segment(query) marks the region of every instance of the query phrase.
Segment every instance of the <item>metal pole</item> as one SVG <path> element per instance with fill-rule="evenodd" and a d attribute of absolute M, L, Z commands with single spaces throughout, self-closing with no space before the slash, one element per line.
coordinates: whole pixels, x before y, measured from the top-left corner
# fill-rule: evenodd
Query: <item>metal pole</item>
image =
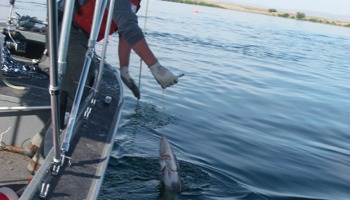
<path fill-rule="evenodd" d="M 10 11 L 8 20 L 8 24 L 11 25 L 12 15 L 13 17 L 13 12 L 14 8 L 15 0 L 9 0 L 10 6 Z"/>
<path fill-rule="evenodd" d="M 0 107 L 0 111 L 6 111 L 17 110 L 15 111 L 19 110 L 23 111 L 36 110 L 47 110 L 51 109 L 51 106 L 14 106 L 10 107 Z"/>
<path fill-rule="evenodd" d="M 61 161 L 60 150 L 59 142 L 60 144 L 59 127 L 59 95 L 60 89 L 58 85 L 57 57 L 58 37 L 58 29 L 57 22 L 58 24 L 57 15 L 57 0 L 48 0 L 48 18 L 49 32 L 48 30 L 49 36 L 49 41 L 50 75 L 50 83 L 49 90 L 51 97 L 51 103 L 52 111 L 51 109 L 52 124 L 53 146 L 54 153 L 53 162 L 58 165 Z"/>
<path fill-rule="evenodd" d="M 59 44 L 58 61 L 58 70 L 60 81 L 62 76 L 65 73 L 66 69 L 66 62 L 67 52 L 69 40 L 72 21 L 72 18 L 74 10 L 74 5 L 75 1 L 73 0 L 66 0 L 65 4 L 64 13 L 61 29 Z"/>
<path fill-rule="evenodd" d="M 102 20 L 98 20 L 103 17 L 102 16 L 101 11 L 105 9 L 107 1 L 97 0 L 95 5 L 93 21 L 92 27 L 88 44 L 88 47 L 82 73 L 80 77 L 78 88 L 73 103 L 70 116 L 67 127 L 65 130 L 65 134 L 64 140 L 62 144 L 62 150 L 66 152 L 69 150 L 70 144 L 71 139 L 73 135 L 73 130 L 78 113 L 80 104 L 81 102 L 82 96 L 86 81 L 90 66 L 93 56 L 94 56 L 95 48 L 96 41 L 101 24 Z M 105 3 L 102 5 L 102 1 Z"/>
<path fill-rule="evenodd" d="M 108 38 L 110 31 L 113 16 L 113 12 L 112 12 L 114 9 L 115 1 L 110 1 L 109 4 L 109 9 L 108 15 L 104 37 L 103 47 L 102 48 L 101 59 L 99 67 L 98 75 L 97 80 L 94 86 L 94 88 L 95 94 L 99 89 L 99 87 L 103 73 L 103 70 L 106 56 L 108 42 Z"/>
<path fill-rule="evenodd" d="M 90 35 L 88 46 L 91 49 L 89 50 L 94 50 L 97 38 L 101 25 L 104 11 L 106 7 L 107 3 L 107 1 L 97 0 L 96 3 L 95 7 L 94 14 L 93 22 Z M 103 5 L 102 2 L 102 1 L 103 1 Z"/>

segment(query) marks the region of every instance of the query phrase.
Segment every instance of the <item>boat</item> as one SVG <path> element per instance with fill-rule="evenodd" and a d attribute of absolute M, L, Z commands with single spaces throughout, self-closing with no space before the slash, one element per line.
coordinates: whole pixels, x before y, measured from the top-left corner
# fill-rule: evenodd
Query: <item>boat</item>
<path fill-rule="evenodd" d="M 33 17 L 14 15 L 15 1 L 10 0 L 10 14 L 7 22 L 0 23 L 2 42 L 1 50 L 0 117 L 0 188 L 10 188 L 21 199 L 97 199 L 102 183 L 117 132 L 123 103 L 123 89 L 118 71 L 105 61 L 108 36 L 103 42 L 103 49 L 101 55 L 97 55 L 95 48 L 97 34 L 101 24 L 101 17 L 107 5 L 113 11 L 114 1 L 96 0 L 94 19 L 84 66 L 76 95 L 73 102 L 73 106 L 70 113 L 60 113 L 58 103 L 60 93 L 59 89 L 60 81 L 60 69 L 65 63 L 66 52 L 73 12 L 74 0 L 67 0 L 63 18 L 61 36 L 57 35 L 57 0 L 48 1 L 48 21 L 41 21 Z M 42 129 L 49 118 L 51 118 L 51 123 L 45 134 L 45 160 L 35 175 L 31 175 L 26 168 L 30 158 L 23 154 L 23 150 L 34 135 Z M 94 83 L 88 90 L 87 95 L 82 95 L 91 61 L 95 63 L 98 67 Z M 44 59 L 47 44 L 49 42 L 50 58 Z M 111 11 L 108 15 L 108 22 L 112 21 Z M 105 31 L 110 29 L 109 23 L 107 23 Z M 66 122 L 64 126 L 61 117 Z"/>

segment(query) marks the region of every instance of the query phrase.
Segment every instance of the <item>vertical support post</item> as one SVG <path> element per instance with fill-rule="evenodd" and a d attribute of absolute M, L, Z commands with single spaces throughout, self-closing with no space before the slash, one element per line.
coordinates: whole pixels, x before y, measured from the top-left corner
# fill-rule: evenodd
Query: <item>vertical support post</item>
<path fill-rule="evenodd" d="M 48 24 L 49 29 L 48 31 L 49 37 L 50 69 L 50 83 L 49 90 L 51 97 L 51 115 L 52 121 L 53 147 L 54 155 L 53 160 L 54 164 L 60 164 L 61 162 L 60 147 L 59 124 L 59 97 L 60 89 L 58 83 L 57 57 L 58 37 L 58 33 L 57 4 L 57 0 L 48 0 Z"/>
<path fill-rule="evenodd" d="M 88 43 L 88 47 L 84 64 L 82 73 L 80 77 L 78 88 L 72 106 L 70 118 L 68 122 L 67 128 L 65 130 L 65 135 L 64 140 L 62 144 L 62 150 L 66 152 L 69 150 L 71 139 L 73 135 L 73 130 L 78 113 L 87 77 L 95 50 L 95 46 L 98 34 L 101 24 L 103 15 L 103 11 L 104 11 L 106 7 L 107 1 L 103 0 L 97 0 L 95 5 L 93 21 L 92 27 Z"/>
<path fill-rule="evenodd" d="M 67 52 L 70 35 L 71 26 L 73 17 L 74 7 L 75 0 L 66 0 L 65 2 L 64 15 L 62 21 L 61 31 L 59 43 L 58 62 L 58 71 L 59 77 L 61 80 L 61 76 L 65 73 L 66 68 L 66 64 Z"/>
<path fill-rule="evenodd" d="M 99 87 L 103 73 L 103 71 L 106 55 L 108 43 L 108 38 L 110 31 L 113 16 L 113 12 L 112 12 L 114 9 L 115 1 L 109 1 L 109 9 L 108 15 L 105 32 L 104 36 L 104 40 L 102 48 L 101 59 L 99 67 L 98 75 L 97 80 L 94 86 L 94 88 L 95 94 L 99 89 Z"/>
<path fill-rule="evenodd" d="M 9 0 L 10 6 L 10 11 L 8 19 L 8 24 L 11 25 L 12 21 L 11 23 L 12 19 L 13 13 L 14 8 L 15 0 Z"/>

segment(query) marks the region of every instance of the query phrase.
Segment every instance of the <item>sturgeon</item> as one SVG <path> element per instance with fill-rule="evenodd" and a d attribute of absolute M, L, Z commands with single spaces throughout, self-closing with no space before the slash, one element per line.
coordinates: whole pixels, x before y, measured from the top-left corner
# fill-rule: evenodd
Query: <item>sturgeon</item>
<path fill-rule="evenodd" d="M 161 175 L 160 181 L 161 187 L 172 190 L 178 193 L 181 193 L 182 187 L 180 174 L 180 170 L 179 166 L 178 161 L 172 150 L 170 145 L 166 137 L 164 135 L 161 139 L 160 144 L 160 158 L 159 160 Z"/>

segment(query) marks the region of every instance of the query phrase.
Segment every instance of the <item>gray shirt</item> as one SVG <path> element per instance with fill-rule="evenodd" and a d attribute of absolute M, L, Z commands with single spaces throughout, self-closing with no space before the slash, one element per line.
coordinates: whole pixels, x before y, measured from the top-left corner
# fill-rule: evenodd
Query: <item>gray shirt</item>
<path fill-rule="evenodd" d="M 136 6 L 132 4 L 130 0 L 115 0 L 115 5 L 113 13 L 113 22 L 117 24 L 120 37 L 122 37 L 126 39 L 130 46 L 131 46 L 144 38 L 144 37 L 143 33 L 141 29 L 138 25 L 138 21 L 137 17 L 135 13 L 136 9 Z M 58 8 L 59 10 L 64 11 L 65 0 L 60 0 L 58 3 Z M 78 3 L 82 6 L 87 2 L 90 0 L 78 0 Z"/>

